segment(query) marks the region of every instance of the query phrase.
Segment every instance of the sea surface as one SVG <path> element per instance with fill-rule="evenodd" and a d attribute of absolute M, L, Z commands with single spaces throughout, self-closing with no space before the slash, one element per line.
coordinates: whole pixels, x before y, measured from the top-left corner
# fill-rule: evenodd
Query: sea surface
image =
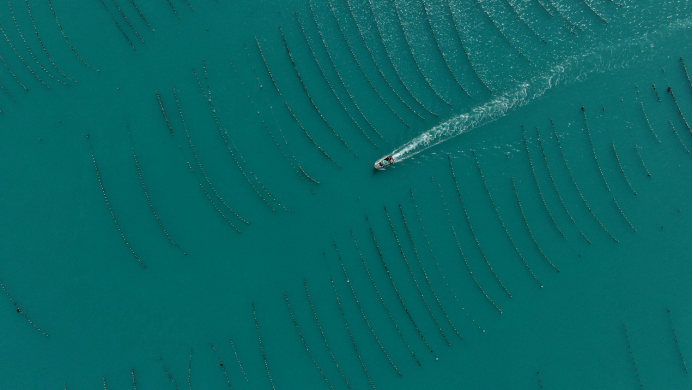
<path fill-rule="evenodd" d="M 0 288 L 0 389 L 574 389 L 691 389 L 691 176 L 691 2 L 675 0 L 311 0 L 258 1 L 140 0 L 10 0 L 0 5 Z M 374 162 L 393 153 L 397 162 L 386 171 L 374 171 Z"/>

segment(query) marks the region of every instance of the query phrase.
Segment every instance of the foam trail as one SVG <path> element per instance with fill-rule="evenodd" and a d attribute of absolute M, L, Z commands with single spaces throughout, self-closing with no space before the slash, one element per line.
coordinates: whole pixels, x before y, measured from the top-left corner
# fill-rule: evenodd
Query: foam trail
<path fill-rule="evenodd" d="M 389 155 L 382 158 L 375 163 L 376 169 L 382 169 L 396 162 L 400 162 L 451 138 L 492 122 L 507 115 L 513 110 L 526 105 L 538 98 L 555 86 L 582 81 L 589 75 L 627 67 L 637 60 L 646 60 L 652 58 L 661 47 L 656 43 L 678 31 L 691 28 L 691 17 L 672 23 L 654 33 L 647 33 L 637 38 L 630 39 L 607 45 L 602 43 L 589 51 L 569 57 L 551 68 L 546 72 L 520 83 L 513 88 L 481 105 L 473 108 L 468 112 L 452 118 L 432 128 L 396 149 Z"/>

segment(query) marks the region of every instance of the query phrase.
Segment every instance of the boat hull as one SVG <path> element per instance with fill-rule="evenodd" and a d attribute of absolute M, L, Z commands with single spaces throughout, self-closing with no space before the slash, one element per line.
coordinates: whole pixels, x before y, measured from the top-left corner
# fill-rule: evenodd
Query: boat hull
<path fill-rule="evenodd" d="M 384 170 L 393 164 L 394 164 L 395 161 L 392 155 L 389 155 L 384 157 L 379 160 L 374 164 L 374 168 L 377 170 Z"/>

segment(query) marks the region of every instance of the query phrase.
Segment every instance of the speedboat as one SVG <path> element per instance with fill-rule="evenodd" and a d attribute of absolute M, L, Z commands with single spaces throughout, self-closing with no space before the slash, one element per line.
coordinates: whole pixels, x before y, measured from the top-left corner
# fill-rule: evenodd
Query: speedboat
<path fill-rule="evenodd" d="M 390 165 L 394 164 L 395 160 L 393 156 L 389 155 L 382 158 L 375 163 L 374 168 L 378 170 L 383 170 L 390 166 Z"/>

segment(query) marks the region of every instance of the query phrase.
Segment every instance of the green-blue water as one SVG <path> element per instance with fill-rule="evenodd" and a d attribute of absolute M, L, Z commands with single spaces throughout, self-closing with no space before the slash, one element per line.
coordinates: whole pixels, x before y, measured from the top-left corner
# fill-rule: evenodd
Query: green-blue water
<path fill-rule="evenodd" d="M 8 39 L 0 39 L 0 111 L 0 281 L 8 296 L 0 298 L 0 389 L 96 388 L 136 389 L 299 389 L 318 388 L 391 389 L 552 389 L 691 388 L 691 347 L 691 9 L 688 1 L 508 0 L 373 2 L 362 0 L 312 1 L 297 1 L 148 1 L 38 2 L 16 0 L 0 5 L 0 24 Z M 557 84 L 497 117 L 380 172 L 373 172 L 373 162 L 436 126 L 545 76 L 569 58 L 576 58 Z M 303 283 L 307 284 L 329 351 L 316 322 Z M 165 231 L 161 228 L 144 192 L 133 151 L 150 201 Z M 383 300 L 378 296 L 360 258 L 361 254 Z M 351 335 L 347 329 L 330 280 L 334 283 Z M 66 43 L 50 6 L 76 53 Z M 301 332 L 294 326 L 285 295 Z"/>

